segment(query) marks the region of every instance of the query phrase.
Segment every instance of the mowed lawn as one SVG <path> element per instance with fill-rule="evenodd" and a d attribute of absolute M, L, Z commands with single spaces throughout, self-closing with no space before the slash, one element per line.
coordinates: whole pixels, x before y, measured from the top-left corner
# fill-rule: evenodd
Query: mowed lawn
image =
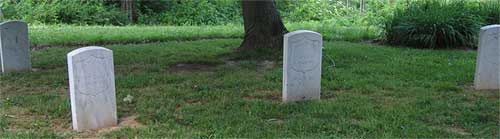
<path fill-rule="evenodd" d="M 69 99 L 66 54 L 76 47 L 56 47 L 31 51 L 34 71 L 25 73 L 0 74 L 0 130 L 0 138 L 95 137 L 121 137 L 125 138 L 138 137 L 226 138 L 235 137 L 262 138 L 315 138 L 348 137 L 364 138 L 387 137 L 401 138 L 412 137 L 480 137 L 499 138 L 500 93 L 496 91 L 473 91 L 472 86 L 475 67 L 476 52 L 461 50 L 426 50 L 383 46 L 364 43 L 334 42 L 325 42 L 323 52 L 321 100 L 291 103 L 281 103 L 282 64 L 281 59 L 267 53 L 234 53 L 233 49 L 240 45 L 241 39 L 213 39 L 206 40 L 120 45 L 105 45 L 114 52 L 117 105 L 119 119 L 134 117 L 137 127 L 124 126 L 114 130 L 76 132 L 71 129 L 71 113 Z M 133 97 L 132 101 L 123 101 L 129 95 Z"/>
<path fill-rule="evenodd" d="M 44 47 L 49 46 L 103 44 L 130 43 L 146 43 L 166 41 L 181 41 L 207 39 L 228 39 L 243 38 L 244 34 L 243 26 L 239 24 L 230 24 L 226 25 L 206 26 L 85 26 L 63 25 L 33 25 L 29 27 L 30 41 L 33 46 L 39 46 Z M 324 40 L 360 41 L 364 40 L 377 38 L 377 33 L 381 31 L 374 26 L 351 25 L 350 26 L 342 25 L 333 21 L 310 21 L 312 22 L 289 23 L 285 24 L 290 31 L 304 29 L 317 31 L 322 34 Z"/>

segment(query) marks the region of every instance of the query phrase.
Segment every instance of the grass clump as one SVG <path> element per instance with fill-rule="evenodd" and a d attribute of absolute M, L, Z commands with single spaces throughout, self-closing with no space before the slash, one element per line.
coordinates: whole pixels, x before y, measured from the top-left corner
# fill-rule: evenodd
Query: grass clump
<path fill-rule="evenodd" d="M 494 18 L 500 11 L 494 11 L 499 9 L 500 4 L 492 1 L 488 2 L 454 1 L 430 0 L 418 0 L 410 2 L 408 6 L 396 10 L 393 16 L 387 21 L 384 29 L 386 33 L 386 38 L 388 43 L 396 45 L 404 45 L 419 48 L 452 48 L 467 47 L 472 48 L 476 46 L 478 31 L 481 26 L 487 24 L 486 20 L 493 22 L 498 22 Z M 491 8 L 481 7 L 485 5 L 491 5 Z"/>

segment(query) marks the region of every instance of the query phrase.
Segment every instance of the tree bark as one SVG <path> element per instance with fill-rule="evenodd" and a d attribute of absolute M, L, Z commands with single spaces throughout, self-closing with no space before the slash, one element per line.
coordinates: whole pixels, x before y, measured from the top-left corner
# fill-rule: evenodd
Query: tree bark
<path fill-rule="evenodd" d="M 279 13 L 276 7 L 274 0 L 242 0 L 242 11 L 244 22 L 244 27 L 245 33 L 243 41 L 238 49 L 241 50 L 245 50 L 261 48 L 270 49 L 282 49 L 283 41 L 283 35 L 288 32 L 283 23 Z"/>
<path fill-rule="evenodd" d="M 365 0 L 360 0 L 360 6 L 359 10 L 360 8 L 360 13 L 363 15 L 365 12 Z"/>
<path fill-rule="evenodd" d="M 135 23 L 135 22 L 137 18 L 137 14 L 135 5 L 134 1 L 136 0 L 121 0 L 121 10 L 125 13 L 127 14 L 128 19 L 130 23 Z"/>

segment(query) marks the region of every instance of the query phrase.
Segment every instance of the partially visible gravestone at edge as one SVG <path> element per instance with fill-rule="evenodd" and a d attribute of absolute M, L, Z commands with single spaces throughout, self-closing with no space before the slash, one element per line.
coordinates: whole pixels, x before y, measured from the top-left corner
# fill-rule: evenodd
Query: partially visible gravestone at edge
<path fill-rule="evenodd" d="M 30 56 L 29 52 L 28 27 L 25 22 L 17 21 L 8 21 L 0 24 L 0 64 L 2 73 L 5 73 L 17 71 L 26 71 L 31 70 Z"/>
<path fill-rule="evenodd" d="M 321 66 L 322 54 L 322 38 L 321 34 L 312 31 L 300 30 L 285 34 L 284 39 L 283 74 L 283 88 L 282 97 L 283 101 L 295 101 L 315 99 L 320 99 Z"/>
<path fill-rule="evenodd" d="M 492 25 L 481 28 L 480 35 L 479 46 L 476 65 L 476 70 L 474 84 L 475 89 L 480 90 L 494 90 L 500 88 L 500 25 Z"/>
<path fill-rule="evenodd" d="M 116 102 L 115 93 L 113 54 L 111 50 L 100 47 L 91 46 L 77 49 L 67 54 L 68 69 L 72 117 L 73 129 L 79 131 L 90 129 L 96 129 L 113 126 L 117 124 Z"/>

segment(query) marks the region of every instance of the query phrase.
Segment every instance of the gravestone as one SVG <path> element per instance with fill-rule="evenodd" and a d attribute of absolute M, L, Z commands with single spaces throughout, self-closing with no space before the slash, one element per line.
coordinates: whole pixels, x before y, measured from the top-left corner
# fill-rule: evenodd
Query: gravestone
<path fill-rule="evenodd" d="M 31 70 L 30 56 L 29 51 L 28 28 L 27 23 L 20 21 L 8 21 L 0 24 L 0 64 L 2 73 L 5 73 L 17 71 L 27 71 Z"/>
<path fill-rule="evenodd" d="M 321 34 L 312 31 L 302 30 L 286 33 L 284 37 L 283 76 L 283 87 L 282 98 L 284 102 L 316 99 L 320 99 L 321 81 L 321 71 L 322 49 L 322 38 Z"/>
<path fill-rule="evenodd" d="M 500 29 L 500 25 L 492 25 L 486 26 L 481 28 L 480 35 L 479 46 L 476 65 L 476 71 L 475 75 L 474 84 L 475 89 L 480 90 L 495 90 L 500 88 Z"/>
<path fill-rule="evenodd" d="M 73 125 L 73 129 L 79 131 L 90 129 L 96 129 L 113 126 L 117 124 L 116 102 L 115 93 L 114 71 L 113 58 L 113 54 L 111 50 L 101 47 L 90 46 L 77 49 L 67 54 L 68 69 L 70 92 L 71 105 Z"/>

